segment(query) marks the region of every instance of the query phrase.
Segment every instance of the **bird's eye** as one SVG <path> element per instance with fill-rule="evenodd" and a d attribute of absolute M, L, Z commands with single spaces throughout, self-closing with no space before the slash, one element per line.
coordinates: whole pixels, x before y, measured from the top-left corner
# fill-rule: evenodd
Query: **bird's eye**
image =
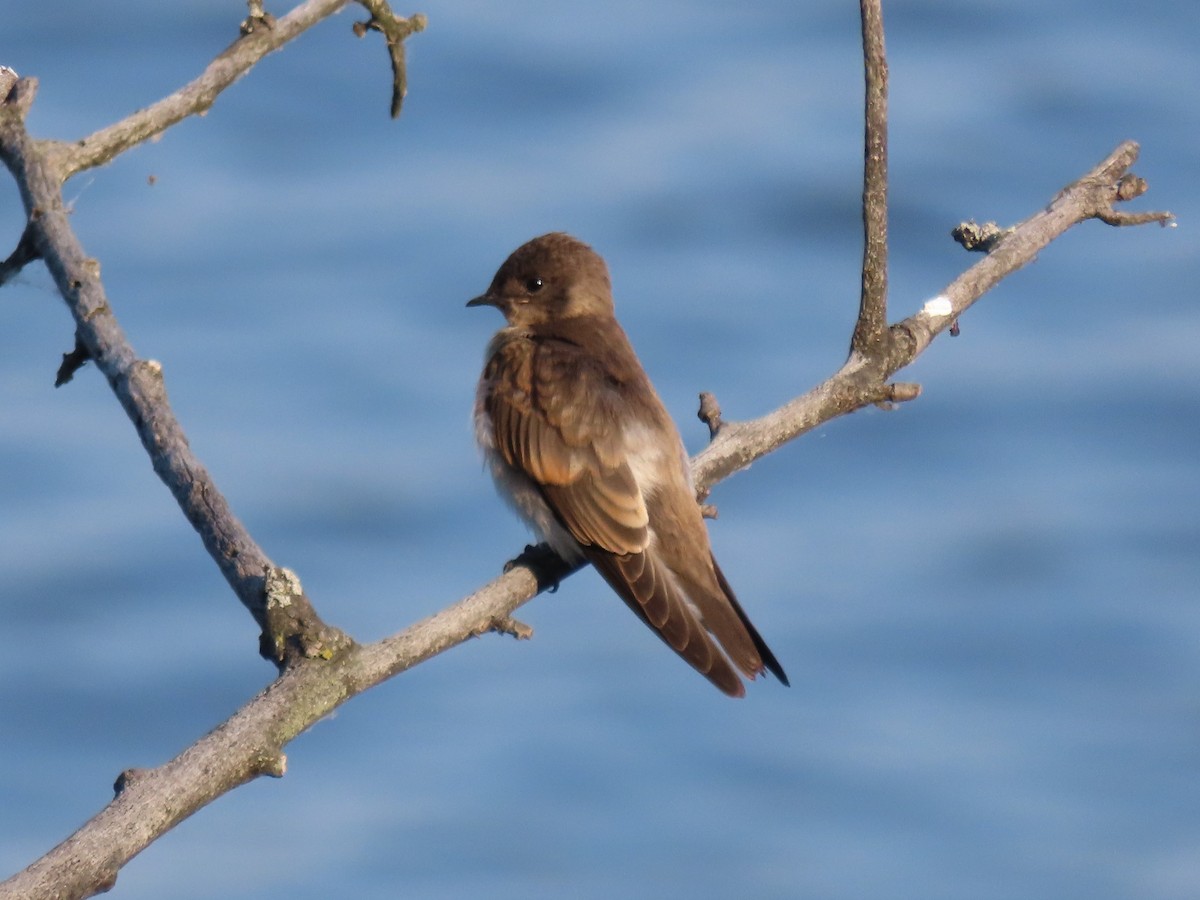
<path fill-rule="evenodd" d="M 528 293 L 536 293 L 542 289 L 544 285 L 543 280 L 539 277 L 529 277 L 524 282 L 524 287 Z"/>

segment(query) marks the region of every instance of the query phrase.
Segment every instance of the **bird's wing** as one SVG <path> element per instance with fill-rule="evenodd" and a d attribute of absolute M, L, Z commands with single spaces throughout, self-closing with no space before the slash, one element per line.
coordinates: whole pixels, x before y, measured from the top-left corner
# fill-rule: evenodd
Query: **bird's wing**
<path fill-rule="evenodd" d="M 716 644 L 680 591 L 676 578 L 652 549 L 620 557 L 586 546 L 583 551 L 593 565 L 631 610 L 636 614 L 669 646 L 690 665 L 726 694 L 737 697 L 744 696 L 745 689 L 741 678 Z"/>
<path fill-rule="evenodd" d="M 602 371 L 568 343 L 519 341 L 500 348 L 489 363 L 492 388 L 485 400 L 496 449 L 508 464 L 530 476 L 562 523 L 579 543 L 618 554 L 639 553 L 648 543 L 648 515 L 644 499 L 626 459 L 615 410 L 619 400 L 612 385 L 605 383 Z"/>
<path fill-rule="evenodd" d="M 744 695 L 743 683 L 684 596 L 677 578 L 654 550 L 646 502 L 626 455 L 625 437 L 621 424 L 629 413 L 603 362 L 584 355 L 570 342 L 544 340 L 536 342 L 518 341 L 499 348 L 489 364 L 492 388 L 484 402 L 492 427 L 495 448 L 509 465 L 523 471 L 534 481 L 557 518 L 579 543 L 585 555 L 628 606 L 685 660 L 727 694 Z"/>

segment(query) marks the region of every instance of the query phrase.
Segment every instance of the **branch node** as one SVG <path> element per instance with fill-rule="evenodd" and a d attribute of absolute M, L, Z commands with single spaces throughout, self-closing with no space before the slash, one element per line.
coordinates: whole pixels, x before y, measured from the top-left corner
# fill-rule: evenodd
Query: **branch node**
<path fill-rule="evenodd" d="M 62 361 L 57 371 L 54 386 L 58 388 L 70 382 L 78 370 L 90 360 L 90 353 L 77 333 L 74 347 L 70 352 L 62 354 Z"/>
<path fill-rule="evenodd" d="M 1110 185 L 1097 202 L 1098 208 L 1091 216 L 1113 227 L 1134 226 L 1157 222 L 1164 227 L 1175 227 L 1175 217 L 1168 211 L 1156 211 L 1140 213 L 1117 212 L 1111 204 L 1132 200 L 1144 194 L 1149 188 L 1146 180 L 1131 172 L 1125 172 L 1115 183 Z"/>
<path fill-rule="evenodd" d="M 14 110 L 20 121 L 24 120 L 35 99 L 38 87 L 38 80 L 32 77 L 24 78 L 19 77 L 16 71 L 6 66 L 0 66 L 0 110 L 7 109 Z"/>
<path fill-rule="evenodd" d="M 114 796 L 118 797 L 137 782 L 142 779 L 151 771 L 143 768 L 131 768 L 122 771 L 113 784 Z"/>
<path fill-rule="evenodd" d="M 994 222 L 978 223 L 972 220 L 959 223 L 950 233 L 954 240 L 960 244 L 966 251 L 989 253 L 993 250 L 1009 235 L 1015 231 L 1015 227 L 1004 229 Z"/>
<path fill-rule="evenodd" d="M 720 406 L 714 394 L 702 391 L 699 395 L 699 407 L 697 415 L 700 421 L 706 424 L 709 430 L 710 440 L 715 439 L 724 424 L 722 419 Z"/>
<path fill-rule="evenodd" d="M 105 864 L 97 872 L 95 882 L 95 893 L 105 893 L 111 890 L 115 886 L 118 879 L 118 870 L 113 864 Z"/>
<path fill-rule="evenodd" d="M 139 360 L 137 364 L 149 377 L 154 379 L 161 383 L 163 380 L 163 367 L 160 361 L 151 359 L 149 360 Z"/>
<path fill-rule="evenodd" d="M 1135 198 L 1146 192 L 1148 185 L 1145 180 L 1131 172 L 1126 172 L 1118 181 L 1116 185 L 1116 195 L 1115 199 L 1119 202 L 1127 201 Z"/>
<path fill-rule="evenodd" d="M 93 309 L 84 314 L 84 318 L 89 321 L 93 320 L 97 316 L 106 314 L 111 315 L 112 311 L 107 302 L 102 302 Z M 71 284 L 73 290 L 78 291 L 82 289 L 84 282 L 75 279 Z"/>
<path fill-rule="evenodd" d="M 510 616 L 498 616 L 489 620 L 487 624 L 478 629 L 475 633 L 477 637 L 489 632 L 509 635 L 518 640 L 527 640 L 533 637 L 534 631 L 532 627 Z"/>
<path fill-rule="evenodd" d="M 276 21 L 274 16 L 264 10 L 262 0 L 248 0 L 248 6 L 249 12 L 248 17 L 240 24 L 240 34 L 245 37 L 261 27 L 267 30 L 271 30 L 275 27 Z"/>
<path fill-rule="evenodd" d="M 914 383 L 897 382 L 884 385 L 881 390 L 881 397 L 875 401 L 875 405 L 882 409 L 888 410 L 892 409 L 898 404 L 916 399 L 921 394 L 921 385 Z"/>
<path fill-rule="evenodd" d="M 13 252 L 0 265 L 0 287 L 14 277 L 29 263 L 41 257 L 36 245 L 32 228 L 32 222 L 28 222 Z"/>
<path fill-rule="evenodd" d="M 353 33 L 360 38 L 372 30 L 383 33 L 390 58 L 393 75 L 393 89 L 390 110 L 391 119 L 398 118 L 407 92 L 406 60 L 404 42 L 410 35 L 424 30 L 427 25 L 427 16 L 418 12 L 406 19 L 395 15 L 390 8 L 386 0 L 357 0 L 372 15 L 366 22 L 355 22 L 352 27 Z"/>
<path fill-rule="evenodd" d="M 284 668 L 302 660 L 320 659 L 327 661 L 354 644 L 351 638 L 336 628 L 327 625 L 319 618 L 302 588 L 299 577 L 291 570 L 284 567 L 271 566 L 265 571 L 263 593 L 263 631 L 260 637 L 260 654 Z"/>
<path fill-rule="evenodd" d="M 287 773 L 287 755 L 278 751 L 262 754 L 253 762 L 253 770 L 255 775 L 277 778 L 281 778 Z"/>

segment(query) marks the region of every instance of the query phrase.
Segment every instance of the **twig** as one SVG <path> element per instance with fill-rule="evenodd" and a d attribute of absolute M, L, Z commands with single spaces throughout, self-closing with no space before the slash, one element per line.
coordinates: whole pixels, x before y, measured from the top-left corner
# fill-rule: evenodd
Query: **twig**
<path fill-rule="evenodd" d="M 864 177 L 862 199 L 862 211 L 864 243 L 859 314 L 851 341 L 852 353 L 878 356 L 889 336 L 887 328 L 887 281 L 888 277 L 887 216 L 887 111 L 888 77 L 881 4 L 880 0 L 860 0 L 865 81 Z"/>
<path fill-rule="evenodd" d="M 395 15 L 385 0 L 357 0 L 372 16 L 367 22 L 356 22 L 353 27 L 354 33 L 360 38 L 371 30 L 378 31 L 384 34 L 393 73 L 393 89 L 389 115 L 394 119 L 399 117 L 407 91 L 407 71 L 404 42 L 411 34 L 423 31 L 427 24 L 426 16 L 418 13 L 406 19 Z"/>

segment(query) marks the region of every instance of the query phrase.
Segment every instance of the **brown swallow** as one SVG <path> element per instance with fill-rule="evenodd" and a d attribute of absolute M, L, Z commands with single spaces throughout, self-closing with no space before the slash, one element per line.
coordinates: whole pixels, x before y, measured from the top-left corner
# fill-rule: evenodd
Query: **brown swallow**
<path fill-rule="evenodd" d="M 588 559 L 627 605 L 678 654 L 727 695 L 744 696 L 743 674 L 751 679 L 767 670 L 788 685 L 784 670 L 746 615 L 713 557 L 682 440 L 614 315 L 610 278 L 604 260 L 585 244 L 563 233 L 551 233 L 531 240 L 512 253 L 497 272 L 487 292 L 466 304 L 498 307 L 508 322 L 490 341 L 474 408 L 476 436 L 500 492 L 558 554 L 570 562 Z"/>

